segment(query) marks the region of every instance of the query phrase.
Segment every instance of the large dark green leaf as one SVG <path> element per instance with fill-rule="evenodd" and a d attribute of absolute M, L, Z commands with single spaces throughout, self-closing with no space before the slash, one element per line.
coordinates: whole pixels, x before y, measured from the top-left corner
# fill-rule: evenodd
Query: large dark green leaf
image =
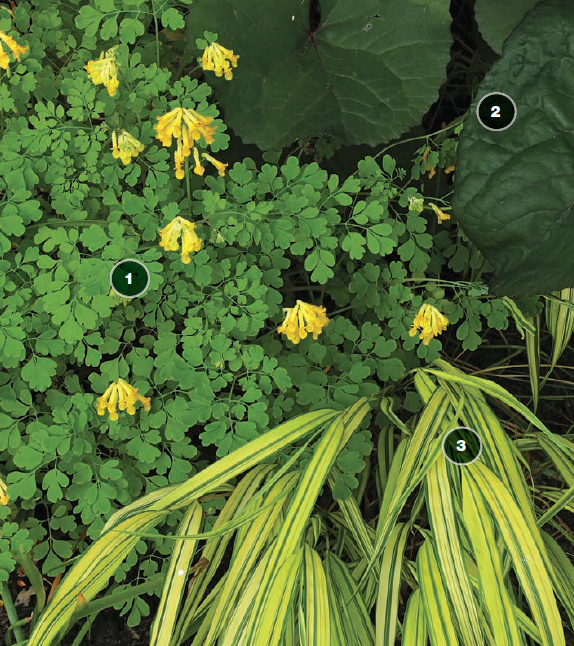
<path fill-rule="evenodd" d="M 316 134 L 336 135 L 349 144 L 366 143 L 373 146 L 396 137 L 418 122 L 436 98 L 445 74 L 451 44 L 448 0 L 324 0 L 319 3 L 319 23 L 311 36 L 309 13 L 311 0 L 196 0 L 190 8 L 187 31 L 191 49 L 195 50 L 195 40 L 205 29 L 218 32 L 218 42 L 240 55 L 233 79 L 227 82 L 208 73 L 223 107 L 226 123 L 248 143 L 254 143 L 263 149 L 284 147 L 297 139 Z"/>
<path fill-rule="evenodd" d="M 504 54 L 481 84 L 460 139 L 453 205 L 453 213 L 466 233 L 493 266 L 495 274 L 491 287 L 494 293 L 512 296 L 544 293 L 574 285 L 574 38 L 574 4 L 568 0 L 549 0 L 537 6 L 505 42 Z M 482 128 L 476 117 L 477 102 L 485 95 L 495 91 L 503 92 L 513 98 L 517 108 L 517 118 L 508 129 L 496 132 Z"/>
<path fill-rule="evenodd" d="M 505 40 L 524 17 L 540 0 L 476 0 L 475 7 L 476 20 L 480 31 L 484 39 L 496 53 L 502 53 L 502 47 Z"/>

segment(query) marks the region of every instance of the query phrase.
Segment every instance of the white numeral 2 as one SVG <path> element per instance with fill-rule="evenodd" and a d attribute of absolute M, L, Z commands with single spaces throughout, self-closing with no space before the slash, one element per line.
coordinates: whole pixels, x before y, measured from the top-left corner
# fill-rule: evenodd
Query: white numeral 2
<path fill-rule="evenodd" d="M 491 107 L 491 117 L 500 117 L 500 107 L 496 105 Z"/>

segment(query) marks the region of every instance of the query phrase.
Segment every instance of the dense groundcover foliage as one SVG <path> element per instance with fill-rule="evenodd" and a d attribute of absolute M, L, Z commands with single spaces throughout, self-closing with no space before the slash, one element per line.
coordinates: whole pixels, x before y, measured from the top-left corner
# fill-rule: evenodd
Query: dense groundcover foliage
<path fill-rule="evenodd" d="M 540 327 L 541 298 L 516 300 L 488 292 L 489 263 L 466 236 L 451 208 L 459 138 L 465 137 L 466 115 L 425 134 L 419 126 L 446 79 L 452 41 L 448 3 L 410 0 L 356 3 L 340 0 L 321 3 L 196 0 L 37 0 L 0 5 L 0 406 L 0 582 L 7 582 L 24 552 L 51 581 L 98 536 L 114 512 L 163 487 L 180 483 L 296 416 L 322 410 L 345 411 L 367 396 L 380 404 L 362 417 L 333 460 L 329 489 L 335 504 L 363 495 L 380 427 L 407 434 L 431 398 L 411 377 L 443 356 L 478 350 L 489 330 L 519 332 L 536 366 L 534 341 Z M 137 542 L 114 573 L 116 589 L 135 571 L 142 580 L 164 571 L 174 543 L 158 536 Z M 141 297 L 123 298 L 112 289 L 109 274 L 118 261 L 136 259 L 149 270 L 149 285 Z M 280 466 L 305 470 L 316 454 L 298 442 L 272 458 Z M 343 174 L 329 166 L 330 159 L 354 144 L 368 144 L 355 167 Z M 572 299 L 565 289 L 550 314 L 549 328 L 560 340 L 553 364 L 568 342 L 572 321 L 557 331 L 560 304 Z M 133 626 L 150 610 L 142 595 L 116 603 Z M 201 503 L 207 533 L 227 498 L 218 492 Z M 160 519 L 164 533 L 185 522 L 199 530 L 180 508 Z M 477 3 L 477 17 L 494 26 L 489 2 Z M 503 42 L 507 35 L 494 30 L 493 43 Z M 473 164 L 470 153 L 463 169 L 466 178 Z M 376 483 L 380 494 L 384 485 L 383 467 Z M 509 33 L 524 15 L 518 9 Z"/>

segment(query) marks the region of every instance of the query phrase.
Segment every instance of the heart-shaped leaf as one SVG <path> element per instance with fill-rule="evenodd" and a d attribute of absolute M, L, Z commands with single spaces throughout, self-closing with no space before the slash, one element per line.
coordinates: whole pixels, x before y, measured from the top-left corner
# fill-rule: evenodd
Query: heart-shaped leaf
<path fill-rule="evenodd" d="M 443 0 L 324 0 L 225 0 L 195 0 L 189 12 L 187 34 L 192 51 L 197 51 L 195 40 L 203 37 L 204 30 L 217 31 L 219 43 L 241 57 L 230 82 L 207 72 L 224 109 L 226 123 L 248 143 L 254 143 L 262 149 L 279 148 L 311 135 L 335 135 L 348 144 L 366 143 L 373 146 L 396 137 L 418 122 L 436 98 L 445 74 L 451 43 L 448 3 Z"/>
<path fill-rule="evenodd" d="M 547 0 L 536 7 L 515 30 L 505 43 L 504 54 L 481 84 L 460 138 L 453 204 L 453 213 L 469 237 L 495 269 L 490 291 L 500 295 L 516 296 L 546 293 L 574 285 L 574 86 L 571 81 L 574 76 L 574 5 L 568 0 Z M 497 131 L 486 130 L 477 120 L 476 109 L 480 99 L 491 92 L 503 92 L 513 99 L 517 108 L 516 120 L 508 129 Z"/>

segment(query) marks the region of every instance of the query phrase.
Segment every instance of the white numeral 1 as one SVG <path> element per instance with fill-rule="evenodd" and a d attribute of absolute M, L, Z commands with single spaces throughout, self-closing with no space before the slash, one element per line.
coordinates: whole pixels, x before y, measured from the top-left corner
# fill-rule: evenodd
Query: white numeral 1
<path fill-rule="evenodd" d="M 131 285 L 132 283 L 132 273 L 130 272 L 125 276 L 127 280 L 128 285 Z"/>

